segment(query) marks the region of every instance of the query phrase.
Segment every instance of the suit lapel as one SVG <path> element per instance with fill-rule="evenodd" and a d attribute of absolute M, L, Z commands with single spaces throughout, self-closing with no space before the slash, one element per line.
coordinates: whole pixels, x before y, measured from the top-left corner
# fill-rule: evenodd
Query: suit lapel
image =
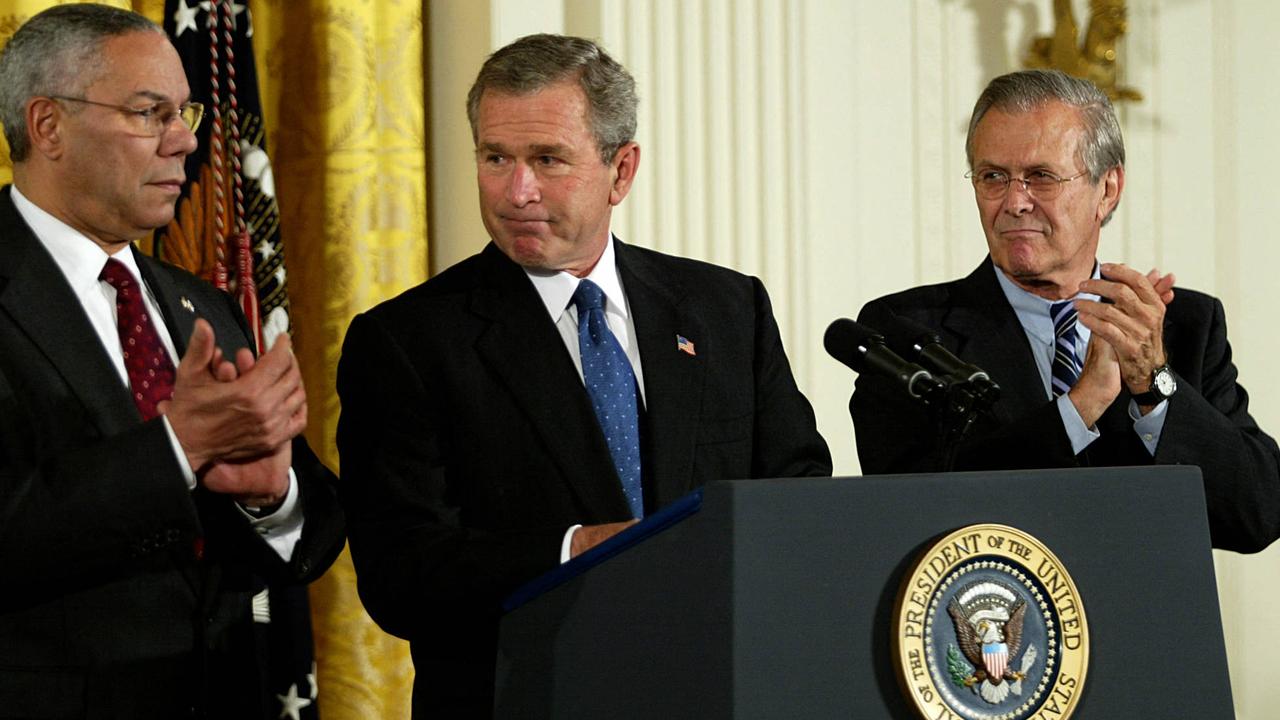
<path fill-rule="evenodd" d="M 194 328 L 194 322 L 197 316 L 187 297 L 175 286 L 169 274 L 158 270 L 158 261 L 131 247 L 136 262 L 141 272 L 143 281 L 151 291 L 163 316 L 163 320 L 176 350 L 176 356 L 173 360 L 175 367 L 185 352 L 185 342 L 189 339 Z"/>
<path fill-rule="evenodd" d="M 665 506 L 691 490 L 697 431 L 701 404 L 702 383 L 708 360 L 716 350 L 710 343 L 710 337 L 692 309 L 682 305 L 684 293 L 670 275 L 654 265 L 649 256 L 615 240 L 617 263 L 636 331 L 645 383 L 646 426 L 651 467 L 645 478 L 655 486 L 648 492 L 656 507 Z M 677 334 L 694 341 L 697 354 L 692 356 L 677 349 Z"/>
<path fill-rule="evenodd" d="M 574 493 L 591 515 L 590 521 L 617 520 L 631 516 L 605 442 L 583 384 L 540 298 L 522 269 L 491 244 L 483 251 L 483 285 L 476 291 L 471 309 L 487 323 L 475 346 L 479 358 L 504 384 L 516 405 L 526 413 L 540 443 L 559 468 Z"/>
<path fill-rule="evenodd" d="M 104 436 L 114 435 L 141 421 L 138 412 L 71 287 L 53 259 L 35 237 L 14 208 L 7 187 L 0 198 L 0 291 L 0 307 L 41 351 L 88 411 L 88 416 Z"/>
<path fill-rule="evenodd" d="M 957 354 L 985 370 L 1001 388 L 1001 399 L 992 409 L 1000 422 L 1010 422 L 1044 404 L 1048 399 L 1030 344 L 1015 312 L 999 286 L 989 257 L 972 273 L 957 283 L 954 302 L 942 325 L 957 338 Z"/>

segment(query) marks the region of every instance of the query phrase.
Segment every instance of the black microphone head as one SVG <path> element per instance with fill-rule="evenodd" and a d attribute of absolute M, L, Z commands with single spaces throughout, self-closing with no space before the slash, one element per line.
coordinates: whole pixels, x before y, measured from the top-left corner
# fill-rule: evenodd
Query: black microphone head
<path fill-rule="evenodd" d="M 865 348 L 870 345 L 883 345 L 885 339 L 878 331 L 848 318 L 841 318 L 831 322 L 824 335 L 824 347 L 830 356 L 860 373 L 864 370 Z"/>
<path fill-rule="evenodd" d="M 883 336 L 874 329 L 843 317 L 831 323 L 824 335 L 824 345 L 829 354 L 861 375 L 867 373 L 888 378 L 897 386 L 914 398 L 927 404 L 935 402 L 945 394 L 946 386 L 921 366 L 905 361 L 885 345 Z"/>
<path fill-rule="evenodd" d="M 937 333 L 925 325 L 905 316 L 893 314 L 893 326 L 887 329 L 886 340 L 890 347 L 909 359 L 914 359 L 918 356 L 921 349 L 932 344 L 941 344 L 941 338 Z"/>
<path fill-rule="evenodd" d="M 957 357 L 945 347 L 940 336 L 929 327 L 905 316 L 892 314 L 893 323 L 888 330 L 887 337 L 888 346 L 910 361 L 917 362 L 934 373 L 958 382 L 982 382 L 984 389 L 994 388 L 995 394 L 999 392 L 998 386 L 991 382 L 988 375 L 980 368 Z"/>

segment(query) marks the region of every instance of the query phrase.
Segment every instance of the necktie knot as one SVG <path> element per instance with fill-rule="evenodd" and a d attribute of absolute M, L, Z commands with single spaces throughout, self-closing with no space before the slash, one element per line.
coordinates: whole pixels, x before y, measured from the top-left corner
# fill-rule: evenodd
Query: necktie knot
<path fill-rule="evenodd" d="M 604 303 L 604 291 L 592 281 L 583 279 L 579 284 L 574 293 L 572 300 L 578 311 L 580 329 L 585 326 L 593 343 L 599 345 L 605 342 L 604 334 L 607 330 L 603 307 Z"/>
<path fill-rule="evenodd" d="M 130 288 L 134 283 L 133 276 L 123 263 L 113 258 L 109 258 L 106 262 L 99 276 L 99 279 L 106 282 L 120 292 Z"/>
<path fill-rule="evenodd" d="M 1055 335 L 1061 337 L 1066 333 L 1075 334 L 1077 315 L 1074 305 L 1074 299 L 1053 303 L 1050 308 L 1050 313 L 1055 329 Z"/>
<path fill-rule="evenodd" d="M 604 291 L 592 281 L 584 279 L 580 281 L 573 295 L 572 300 L 578 310 L 579 314 L 597 309 L 603 309 L 604 299 Z"/>

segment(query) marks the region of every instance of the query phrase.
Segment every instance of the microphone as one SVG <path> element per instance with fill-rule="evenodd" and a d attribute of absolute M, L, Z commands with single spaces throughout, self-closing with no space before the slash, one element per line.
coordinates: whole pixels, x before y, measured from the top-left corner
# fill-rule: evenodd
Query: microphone
<path fill-rule="evenodd" d="M 895 329 L 899 331 L 891 336 L 895 340 L 894 345 L 907 348 L 902 353 L 905 357 L 917 360 L 924 366 L 947 379 L 952 384 L 969 384 L 977 393 L 987 408 L 999 397 L 1000 387 L 982 369 L 957 357 L 943 345 L 939 336 L 929 328 L 909 318 L 894 314 Z"/>
<path fill-rule="evenodd" d="M 910 395 L 927 403 L 931 403 L 941 395 L 945 395 L 946 385 L 918 364 L 906 361 L 887 347 L 883 336 L 873 329 L 849 319 L 843 318 L 831 322 L 824 336 L 824 347 L 831 356 L 860 374 L 868 372 L 884 376 L 892 380 Z"/>
<path fill-rule="evenodd" d="M 901 332 L 890 334 L 893 346 L 906 357 L 920 360 L 922 364 L 935 372 L 961 382 L 971 382 L 978 379 L 990 380 L 988 374 L 978 367 L 961 360 L 944 347 L 939 336 L 927 327 L 908 318 L 894 315 L 894 321 Z"/>

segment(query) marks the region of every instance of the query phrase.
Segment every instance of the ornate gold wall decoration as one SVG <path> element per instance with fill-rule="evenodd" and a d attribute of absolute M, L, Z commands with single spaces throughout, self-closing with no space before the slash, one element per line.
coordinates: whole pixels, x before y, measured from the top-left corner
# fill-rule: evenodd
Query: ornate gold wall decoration
<path fill-rule="evenodd" d="M 1133 88 L 1118 86 L 1117 81 L 1117 42 L 1127 31 L 1127 8 L 1124 0 L 1090 0 L 1090 21 L 1082 43 L 1078 44 L 1078 26 L 1070 0 L 1054 0 L 1055 26 L 1053 36 L 1036 37 L 1025 60 L 1026 67 L 1059 69 L 1069 74 L 1091 80 L 1113 100 L 1142 100 L 1142 94 Z"/>

